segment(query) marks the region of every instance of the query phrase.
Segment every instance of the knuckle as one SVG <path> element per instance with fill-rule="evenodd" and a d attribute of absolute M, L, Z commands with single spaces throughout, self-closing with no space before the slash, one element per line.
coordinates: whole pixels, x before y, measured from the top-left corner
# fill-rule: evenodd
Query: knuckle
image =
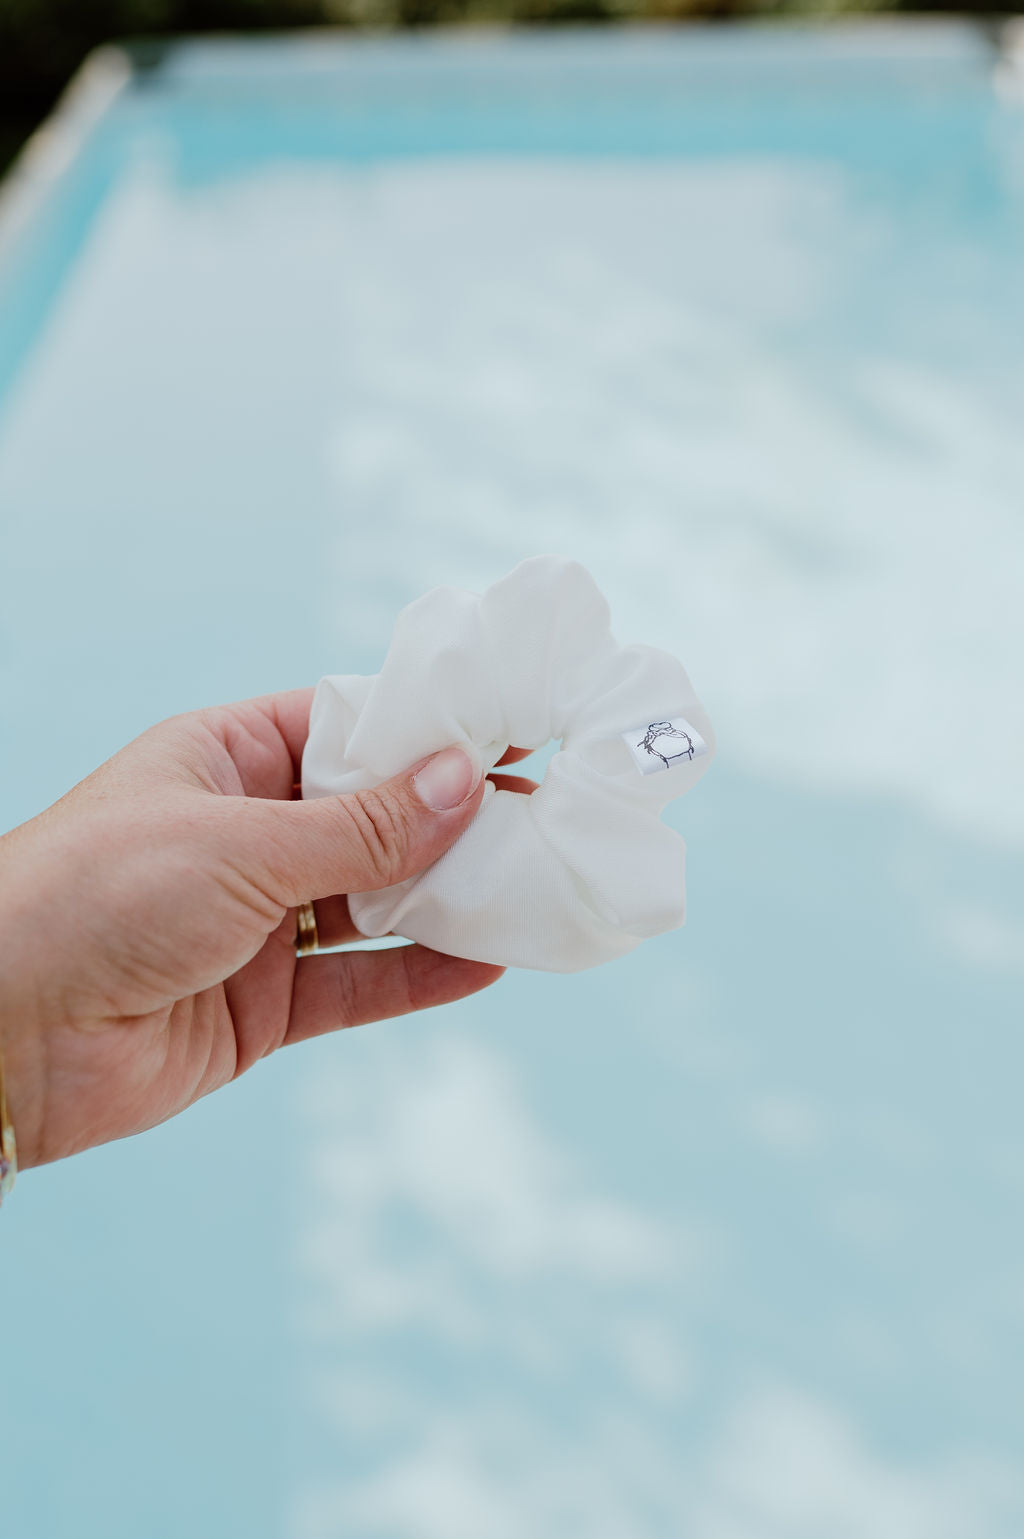
<path fill-rule="evenodd" d="M 401 983 L 402 1013 L 414 1011 L 420 1008 L 422 996 L 421 981 L 413 964 L 415 947 L 402 947 L 398 952 L 402 965 Z"/>
<path fill-rule="evenodd" d="M 410 829 L 401 804 L 391 797 L 382 796 L 376 789 L 356 793 L 352 798 L 349 807 L 355 833 L 360 843 L 365 860 L 373 877 L 383 885 L 387 885 L 395 872 L 402 864 L 410 843 Z"/>
<path fill-rule="evenodd" d="M 360 991 L 357 979 L 351 966 L 339 968 L 332 978 L 332 989 L 331 1012 L 334 1020 L 339 1027 L 347 1027 L 357 1024 L 360 1019 Z"/>

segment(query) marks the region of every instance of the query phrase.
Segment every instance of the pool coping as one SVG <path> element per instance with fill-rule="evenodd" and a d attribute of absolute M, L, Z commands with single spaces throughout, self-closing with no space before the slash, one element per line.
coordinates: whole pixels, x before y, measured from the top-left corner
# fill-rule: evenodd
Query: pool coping
<path fill-rule="evenodd" d="M 107 44 L 88 55 L 63 92 L 51 113 L 27 140 L 0 182 L 0 263 L 6 258 L 28 225 L 71 166 L 89 135 L 134 78 L 135 67 L 126 48 Z"/>

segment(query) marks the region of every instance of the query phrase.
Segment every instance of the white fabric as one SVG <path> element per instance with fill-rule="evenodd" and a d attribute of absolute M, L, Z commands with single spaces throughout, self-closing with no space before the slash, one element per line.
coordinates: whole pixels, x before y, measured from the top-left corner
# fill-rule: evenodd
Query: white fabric
<path fill-rule="evenodd" d="M 533 749 L 561 739 L 538 791 L 530 796 L 488 787 L 475 819 L 450 849 L 425 872 L 389 889 L 350 896 L 352 920 L 366 936 L 398 934 L 451 954 L 508 965 L 569 973 L 631 951 L 641 940 L 683 923 L 685 842 L 659 818 L 664 806 L 690 788 L 711 763 L 713 732 L 680 662 L 663 651 L 641 645 L 619 646 L 611 635 L 608 605 L 584 567 L 563 557 L 544 556 L 527 559 L 482 595 L 438 587 L 402 610 L 380 675 L 325 677 L 316 690 L 302 769 L 303 796 L 316 797 L 372 787 L 451 742 L 472 742 L 490 770 L 510 745 Z M 641 772 L 622 734 L 654 740 L 658 773 Z"/>

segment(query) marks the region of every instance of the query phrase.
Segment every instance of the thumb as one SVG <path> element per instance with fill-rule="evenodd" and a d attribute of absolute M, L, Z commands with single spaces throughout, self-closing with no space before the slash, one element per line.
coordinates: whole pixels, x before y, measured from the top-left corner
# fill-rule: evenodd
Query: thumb
<path fill-rule="evenodd" d="M 442 854 L 475 816 L 483 797 L 483 764 L 473 744 L 467 743 L 446 748 L 375 788 L 305 801 L 263 801 L 261 864 L 265 862 L 267 879 L 289 906 L 335 894 L 373 890 L 391 886 L 423 870 Z"/>

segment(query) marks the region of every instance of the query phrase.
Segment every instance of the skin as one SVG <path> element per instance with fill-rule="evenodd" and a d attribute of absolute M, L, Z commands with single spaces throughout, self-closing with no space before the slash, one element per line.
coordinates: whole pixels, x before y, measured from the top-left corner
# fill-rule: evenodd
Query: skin
<path fill-rule="evenodd" d="M 345 894 L 389 886 L 425 868 L 442 854 L 478 811 L 484 789 L 465 762 L 465 801 L 448 811 L 431 810 L 416 792 L 415 777 L 427 760 L 372 791 L 305 802 L 294 799 L 313 691 L 304 689 L 174 717 L 145 732 L 41 815 L 0 839 L 0 1049 L 21 1169 L 43 1164 L 162 1123 L 289 1042 L 461 999 L 495 982 L 503 968 L 445 955 L 419 945 L 297 958 L 294 947 L 297 904 L 313 899 L 322 948 L 358 940 Z M 528 778 L 495 774 L 498 788 L 528 794 L 537 788 Z M 515 763 L 528 751 L 511 747 L 500 763 Z"/>

